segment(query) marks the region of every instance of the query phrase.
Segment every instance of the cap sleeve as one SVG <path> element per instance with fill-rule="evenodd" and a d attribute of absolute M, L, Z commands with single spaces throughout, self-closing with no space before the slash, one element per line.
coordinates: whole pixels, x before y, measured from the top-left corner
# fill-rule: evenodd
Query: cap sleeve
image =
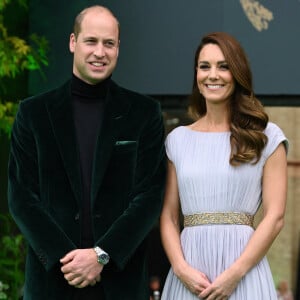
<path fill-rule="evenodd" d="M 282 142 L 285 145 L 286 153 L 288 152 L 289 143 L 287 138 L 286 137 L 283 132 L 276 124 L 269 122 L 265 130 L 266 131 L 264 131 L 268 138 L 267 144 L 263 152 L 263 157 L 266 159 L 273 154 L 273 153 Z"/>
<path fill-rule="evenodd" d="M 177 158 L 180 152 L 180 146 L 182 138 L 183 130 L 183 126 L 179 126 L 172 130 L 167 136 L 165 143 L 166 153 L 169 160 L 176 164 L 176 163 Z"/>
<path fill-rule="evenodd" d="M 169 160 L 173 162 L 173 153 L 172 153 L 174 150 L 174 137 L 171 131 L 167 136 L 165 142 L 166 153 Z"/>

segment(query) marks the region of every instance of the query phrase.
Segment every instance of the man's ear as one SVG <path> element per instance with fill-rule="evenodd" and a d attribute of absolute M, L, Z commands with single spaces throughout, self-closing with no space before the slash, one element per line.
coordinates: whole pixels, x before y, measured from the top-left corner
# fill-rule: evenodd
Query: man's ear
<path fill-rule="evenodd" d="M 76 37 L 74 33 L 71 33 L 69 43 L 69 49 L 71 53 L 74 53 L 75 49 L 76 39 Z"/>
<path fill-rule="evenodd" d="M 120 43 L 120 39 L 118 42 L 117 54 L 117 58 L 119 55 Z"/>

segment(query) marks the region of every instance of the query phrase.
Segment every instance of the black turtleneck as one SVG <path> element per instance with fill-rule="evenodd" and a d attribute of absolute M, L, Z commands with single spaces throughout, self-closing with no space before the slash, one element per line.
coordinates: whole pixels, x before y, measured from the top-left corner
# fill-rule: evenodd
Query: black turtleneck
<path fill-rule="evenodd" d="M 80 156 L 81 174 L 83 189 L 83 200 L 81 204 L 81 237 L 81 247 L 92 247 L 94 243 L 92 231 L 91 212 L 91 201 L 90 197 L 92 172 L 94 155 L 97 139 L 101 127 L 103 116 L 105 100 L 110 79 L 109 78 L 96 85 L 91 85 L 86 83 L 74 75 L 73 74 L 71 88 L 73 110 L 78 148 Z"/>

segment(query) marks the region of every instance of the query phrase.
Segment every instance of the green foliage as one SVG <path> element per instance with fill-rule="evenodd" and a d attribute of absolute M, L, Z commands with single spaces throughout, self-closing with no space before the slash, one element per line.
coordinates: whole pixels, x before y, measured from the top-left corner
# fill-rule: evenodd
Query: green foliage
<path fill-rule="evenodd" d="M 1 231 L 0 250 L 0 299 L 16 300 L 19 299 L 22 293 L 22 289 L 24 284 L 24 264 L 26 251 L 24 238 L 16 229 L 14 222 L 8 213 L 7 215 L 0 215 Z"/>
<path fill-rule="evenodd" d="M 17 9 L 28 9 L 28 0 L 0 0 L 0 134 L 6 134 L 9 138 L 14 119 L 18 106 L 19 99 L 12 99 L 19 96 L 11 96 L 5 88 L 5 84 L 14 83 L 18 79 L 22 78 L 26 71 L 39 70 L 42 74 L 42 68 L 48 65 L 47 55 L 48 49 L 48 43 L 46 39 L 35 34 L 26 37 L 15 35 L 10 35 L 9 30 L 6 26 L 7 22 L 5 22 L 10 16 L 5 11 L 9 4 L 13 12 L 20 11 Z M 24 282 L 24 272 L 25 256 L 26 252 L 24 239 L 17 229 L 14 222 L 9 215 L 0 215 L 0 299 L 15 300 L 20 299 Z"/>
<path fill-rule="evenodd" d="M 10 36 L 8 30 L 5 25 L 4 12 L 7 5 L 14 5 L 16 4 L 20 6 L 24 9 L 28 9 L 28 0 L 0 0 L 0 134 L 4 133 L 10 136 L 11 128 L 17 108 L 18 99 L 2 99 L 1 94 L 1 90 L 3 94 L 7 93 L 2 78 L 7 78 L 12 80 L 25 71 L 30 70 L 28 71 L 38 70 L 43 77 L 42 68 L 49 65 L 47 57 L 48 49 L 48 42 L 45 38 L 32 33 L 26 40 L 18 36 Z"/>
<path fill-rule="evenodd" d="M 43 65 L 48 65 L 47 57 L 46 56 L 46 52 L 48 45 L 47 41 L 44 37 L 40 37 L 35 34 L 30 35 L 29 39 L 32 45 L 30 45 L 24 40 L 18 37 L 14 36 L 8 36 L 6 32 L 6 28 L 0 22 L 0 37 L 2 34 L 2 39 L 0 39 L 0 77 L 6 77 L 15 78 L 19 74 L 25 70 L 41 70 Z"/>
<path fill-rule="evenodd" d="M 5 291 L 10 288 L 9 287 L 7 284 L 3 283 L 0 281 L 0 299 L 7 299 L 7 295 Z"/>
<path fill-rule="evenodd" d="M 3 132 L 9 136 L 10 137 L 12 126 L 14 119 L 16 113 L 18 108 L 18 104 L 13 102 L 9 102 L 1 103 L 0 101 L 0 133 Z"/>
<path fill-rule="evenodd" d="M 20 0 L 16 1 L 12 0 L 0 0 L 0 11 L 2 11 L 5 7 L 7 5 L 11 3 L 12 1 L 12 3 L 16 2 L 21 6 L 27 9 L 28 7 L 28 0 Z"/>

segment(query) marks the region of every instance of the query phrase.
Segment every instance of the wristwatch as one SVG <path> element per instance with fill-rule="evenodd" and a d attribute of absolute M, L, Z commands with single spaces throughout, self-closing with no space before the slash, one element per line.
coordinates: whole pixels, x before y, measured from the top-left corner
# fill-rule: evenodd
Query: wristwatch
<path fill-rule="evenodd" d="M 101 247 L 96 246 L 94 249 L 95 253 L 96 252 L 98 264 L 99 263 L 103 265 L 109 264 L 108 263 L 110 259 L 109 255 L 105 251 L 100 248 Z"/>

